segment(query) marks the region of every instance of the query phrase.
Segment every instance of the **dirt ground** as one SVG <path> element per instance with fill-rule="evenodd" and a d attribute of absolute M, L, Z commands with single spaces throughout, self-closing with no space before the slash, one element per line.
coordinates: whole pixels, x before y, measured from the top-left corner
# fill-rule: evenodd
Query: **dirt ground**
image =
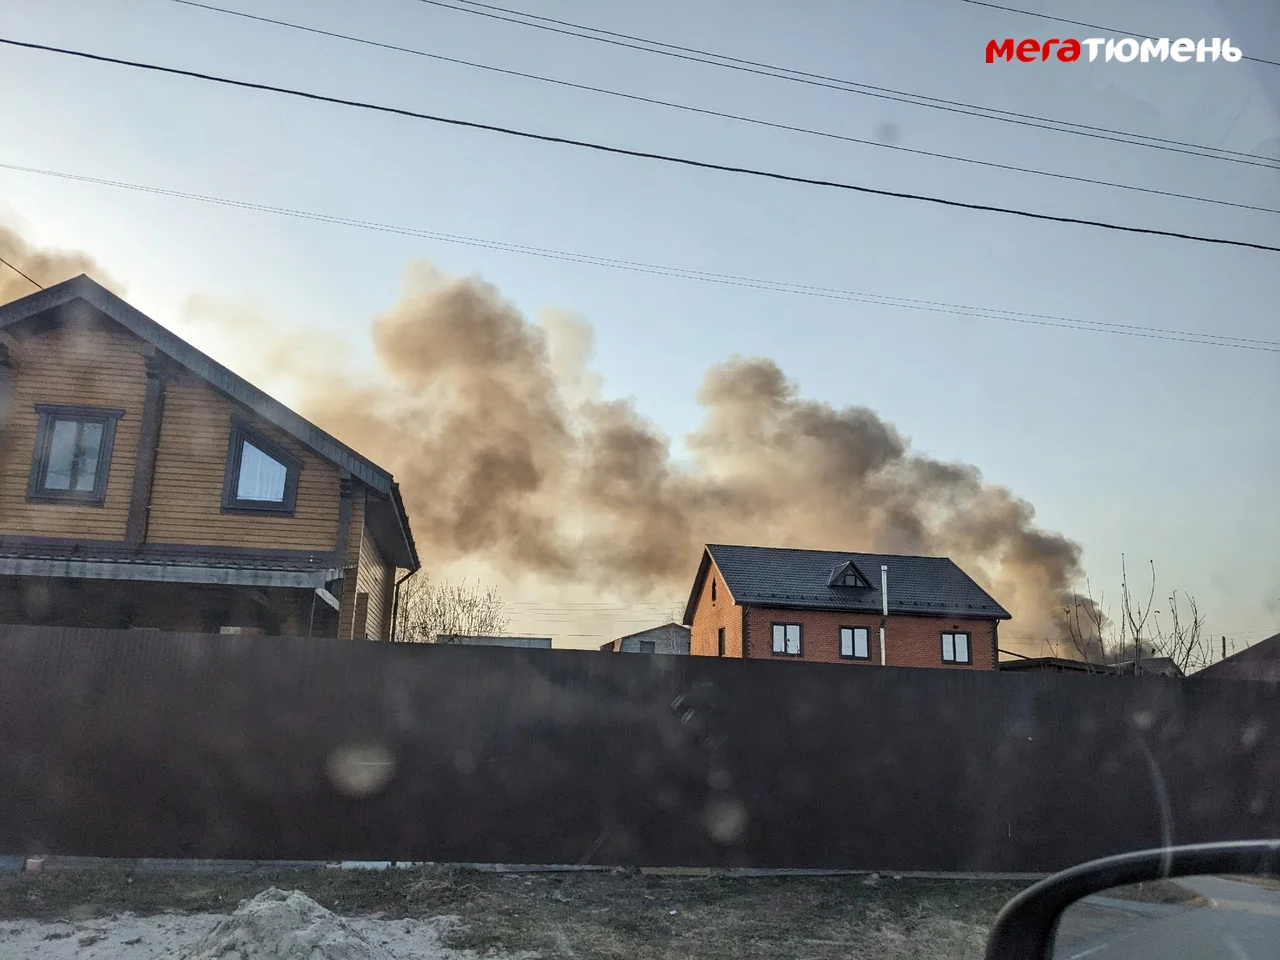
<path fill-rule="evenodd" d="M 805 876 L 759 878 L 658 876 L 631 871 L 536 874 L 503 874 L 434 867 L 384 871 L 314 870 L 217 874 L 62 872 L 0 878 L 0 937 L 21 930 L 25 941 L 56 933 L 45 946 L 62 945 L 68 957 L 102 957 L 105 941 L 124 943 L 146 934 L 133 929 L 149 922 L 207 930 L 211 915 L 225 914 L 269 886 L 302 891 L 330 910 L 363 923 L 389 921 L 426 925 L 450 955 L 536 955 L 543 958 L 640 958 L 644 960 L 770 958 L 877 958 L 925 960 L 979 959 L 988 926 L 1001 905 L 1021 888 L 1014 882 Z M 158 957 L 139 941 L 137 953 L 111 952 L 110 957 Z M 122 923 L 132 935 L 123 939 L 115 934 Z"/>

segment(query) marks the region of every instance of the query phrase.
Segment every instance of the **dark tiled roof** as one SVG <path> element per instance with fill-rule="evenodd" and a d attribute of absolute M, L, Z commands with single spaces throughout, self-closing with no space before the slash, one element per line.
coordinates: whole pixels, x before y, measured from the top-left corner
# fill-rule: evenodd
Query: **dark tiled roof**
<path fill-rule="evenodd" d="M 798 608 L 876 612 L 881 611 L 880 566 L 887 565 L 890 614 L 1010 618 L 1010 614 L 948 558 L 907 556 L 712 544 L 706 546 L 736 603 Z M 871 587 L 830 586 L 830 582 L 837 568 L 851 560 Z"/>

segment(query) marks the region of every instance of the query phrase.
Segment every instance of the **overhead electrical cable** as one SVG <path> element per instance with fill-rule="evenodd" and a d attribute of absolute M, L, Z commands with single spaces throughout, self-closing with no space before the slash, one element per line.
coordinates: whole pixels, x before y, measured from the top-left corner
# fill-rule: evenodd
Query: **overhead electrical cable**
<path fill-rule="evenodd" d="M 34 285 L 41 290 L 46 289 L 40 284 L 16 266 L 11 263 L 7 260 L 0 258 L 0 264 L 2 264 Z"/>
<path fill-rule="evenodd" d="M 1279 253 L 1280 247 L 1247 241 L 1050 214 L 1014 208 L 962 201 L 929 195 L 875 188 L 863 185 L 714 162 L 551 135 L 327 95 L 269 84 L 235 79 L 218 75 L 113 57 L 105 55 L 0 37 L 0 43 L 16 47 L 142 70 L 179 76 L 235 87 L 279 94 L 334 105 L 350 107 L 463 128 L 487 131 L 507 136 L 688 167 L 863 194 L 928 203 L 948 207 L 1107 230 Z"/>
<path fill-rule="evenodd" d="M 1167 138 L 1158 137 L 924 95 L 663 42 L 522 12 L 472 0 L 462 0 L 467 6 L 443 0 L 416 0 L 422 3 L 459 12 L 668 57 L 829 89 L 1042 129 L 1270 169 L 1280 169 L 1280 164 L 1252 154 Z"/>
<path fill-rule="evenodd" d="M 244 19 L 278 26 L 349 42 L 501 74 L 683 111 L 818 137 L 1006 171 L 1023 173 L 1086 184 L 1280 215 L 1280 209 L 1068 174 L 966 157 L 841 134 L 658 99 L 457 58 L 409 47 L 360 37 L 190 0 L 171 0 L 171 2 Z"/>
<path fill-rule="evenodd" d="M 1050 327 L 1075 331 L 1109 334 L 1276 353 L 1280 353 L 1280 341 L 1276 341 L 1075 318 L 885 295 L 668 266 L 431 231 L 424 229 L 206 195 L 96 177 L 0 162 L 0 169 L 40 175 L 288 217 L 551 259 L 661 276 L 840 301 L 855 302 L 917 311 Z"/>

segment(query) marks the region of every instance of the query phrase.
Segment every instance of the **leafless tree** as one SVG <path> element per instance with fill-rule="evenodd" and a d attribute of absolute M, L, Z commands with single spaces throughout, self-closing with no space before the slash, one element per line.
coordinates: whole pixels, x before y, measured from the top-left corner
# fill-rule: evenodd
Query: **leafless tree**
<path fill-rule="evenodd" d="M 466 582 L 432 581 L 425 572 L 419 571 L 401 585 L 400 605 L 395 638 L 401 642 L 438 642 L 441 635 L 470 635 L 499 636 L 505 633 L 509 624 L 503 602 L 493 587 L 484 588 L 478 583 L 471 585 Z"/>
<path fill-rule="evenodd" d="M 1200 613 L 1194 597 L 1174 591 L 1168 599 L 1169 607 L 1162 621 L 1162 612 L 1153 607 L 1157 580 L 1153 561 L 1149 561 L 1151 586 L 1145 599 L 1131 589 L 1123 554 L 1119 616 L 1113 619 L 1101 593 L 1095 601 L 1089 581 L 1083 594 L 1074 594 L 1063 610 L 1062 622 L 1067 639 L 1078 658 L 1103 672 L 1140 671 L 1143 658 L 1158 656 L 1167 657 L 1184 675 L 1199 669 L 1213 660 L 1212 640 L 1203 635 L 1204 615 Z"/>
<path fill-rule="evenodd" d="M 1180 604 L 1178 592 L 1174 591 L 1169 598 L 1169 617 L 1172 623 L 1166 632 L 1157 618 L 1155 647 L 1161 654 L 1170 658 L 1185 675 L 1209 665 L 1214 660 L 1212 638 L 1203 636 L 1204 615 L 1199 612 L 1195 598 L 1183 593 L 1187 610 L 1183 610 Z"/>

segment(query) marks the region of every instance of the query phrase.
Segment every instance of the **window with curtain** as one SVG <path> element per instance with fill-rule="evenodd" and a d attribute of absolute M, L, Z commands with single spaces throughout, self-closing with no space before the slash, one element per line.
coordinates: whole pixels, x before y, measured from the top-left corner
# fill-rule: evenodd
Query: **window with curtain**
<path fill-rule="evenodd" d="M 293 514 L 301 461 L 280 446 L 242 422 L 233 421 L 229 444 L 223 495 L 223 510 L 229 512 L 245 512 Z"/>

